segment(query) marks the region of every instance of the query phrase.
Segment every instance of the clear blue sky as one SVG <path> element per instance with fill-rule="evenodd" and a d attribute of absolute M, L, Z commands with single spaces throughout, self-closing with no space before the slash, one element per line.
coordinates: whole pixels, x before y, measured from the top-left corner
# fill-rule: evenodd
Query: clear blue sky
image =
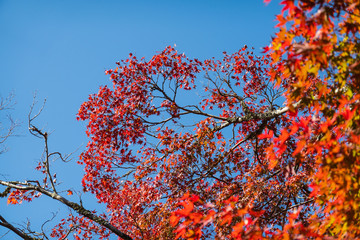
<path fill-rule="evenodd" d="M 114 67 L 116 61 L 126 58 L 130 52 L 142 57 L 150 58 L 153 54 L 169 45 L 176 44 L 178 52 L 185 52 L 188 56 L 203 59 L 213 57 L 220 57 L 223 51 L 234 52 L 246 44 L 255 47 L 259 53 L 262 47 L 268 45 L 274 32 L 274 16 L 280 12 L 279 1 L 274 0 L 267 6 L 260 0 L 232 0 L 222 1 L 204 0 L 140 1 L 60 0 L 56 1 L 34 0 L 0 0 L 0 96 L 5 97 L 11 92 L 15 94 L 14 100 L 16 104 L 9 113 L 22 124 L 16 130 L 16 135 L 7 142 L 8 151 L 0 156 L 0 177 L 9 180 L 28 180 L 37 178 L 34 168 L 37 161 L 41 156 L 43 148 L 42 141 L 29 135 L 27 128 L 27 116 L 34 92 L 37 91 L 39 101 L 47 99 L 46 107 L 38 122 L 38 126 L 50 132 L 50 150 L 69 153 L 82 146 L 74 156 L 73 162 L 67 164 L 55 163 L 55 167 L 62 189 L 74 188 L 80 190 L 80 180 L 82 176 L 82 167 L 75 164 L 77 157 L 86 144 L 85 123 L 75 121 L 75 116 L 79 107 L 87 98 L 89 94 L 96 92 L 99 86 L 108 84 L 108 77 L 104 75 L 104 71 Z M 48 201 L 44 198 L 30 204 L 26 203 L 20 206 L 7 206 L 5 200 L 0 199 L 0 214 L 13 223 L 24 223 L 27 218 L 32 222 L 35 230 L 39 230 L 39 224 L 51 217 L 51 212 L 59 212 L 59 218 L 68 211 L 55 201 Z M 84 205 L 91 210 L 97 208 L 91 197 L 86 197 Z M 0 122 L 6 122 L 6 112 L 0 112 Z M 18 239 L 13 235 L 9 234 L 1 239 Z M 0 237 L 7 231 L 0 227 Z"/>

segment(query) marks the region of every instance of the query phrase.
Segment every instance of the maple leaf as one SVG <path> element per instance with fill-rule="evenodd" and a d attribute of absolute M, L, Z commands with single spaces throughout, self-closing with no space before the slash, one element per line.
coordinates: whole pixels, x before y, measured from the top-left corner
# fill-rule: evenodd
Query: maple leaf
<path fill-rule="evenodd" d="M 18 202 L 15 198 L 11 197 L 12 198 L 8 198 L 7 203 L 8 204 L 17 204 Z"/>
<path fill-rule="evenodd" d="M 268 130 L 268 132 L 264 132 L 264 133 L 259 135 L 258 138 L 261 139 L 273 138 L 274 134 L 275 133 L 271 130 Z"/>

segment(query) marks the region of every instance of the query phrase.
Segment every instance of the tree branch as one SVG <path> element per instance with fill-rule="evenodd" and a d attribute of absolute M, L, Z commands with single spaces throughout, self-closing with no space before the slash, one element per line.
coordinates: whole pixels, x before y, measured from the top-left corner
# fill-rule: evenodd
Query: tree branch
<path fill-rule="evenodd" d="M 40 240 L 40 238 L 34 238 L 23 232 L 5 220 L 5 218 L 0 215 L 0 226 L 2 226 L 9 229 L 22 238 L 26 240 Z"/>
<path fill-rule="evenodd" d="M 39 186 L 33 185 L 27 182 L 22 183 L 22 182 L 13 181 L 11 182 L 0 180 L 0 184 L 9 187 L 20 190 L 31 190 L 39 192 L 52 198 L 62 203 L 76 211 L 78 214 L 82 215 L 108 229 L 116 235 L 120 237 L 125 240 L 132 240 L 132 238 L 128 235 L 124 233 L 119 230 L 114 226 L 104 219 L 94 214 L 90 211 L 86 209 L 78 204 L 74 202 L 72 202 L 65 198 L 60 195 L 54 191 L 52 192 L 43 188 Z"/>

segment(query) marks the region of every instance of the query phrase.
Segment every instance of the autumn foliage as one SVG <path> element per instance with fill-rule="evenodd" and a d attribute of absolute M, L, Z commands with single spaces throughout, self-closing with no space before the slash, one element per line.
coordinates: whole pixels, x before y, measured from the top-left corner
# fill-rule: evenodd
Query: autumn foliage
<path fill-rule="evenodd" d="M 279 82 L 289 78 L 295 79 L 285 94 L 288 105 L 299 102 L 298 110 L 307 109 L 311 114 L 307 116 L 299 113 L 296 115 L 305 122 L 309 122 L 309 128 L 304 128 L 295 123 L 291 128 L 298 128 L 297 132 L 302 134 L 297 139 L 297 147 L 301 148 L 296 157 L 301 164 L 311 158 L 315 165 L 314 174 L 310 184 L 312 190 L 310 196 L 315 199 L 314 212 L 309 220 L 309 229 L 323 238 L 357 239 L 360 235 L 359 194 L 359 183 L 360 176 L 359 163 L 359 96 L 359 45 L 360 3 L 356 1 L 283 1 L 284 7 L 282 14 L 278 16 L 279 22 L 278 26 L 279 30 L 274 40 L 270 51 L 274 60 L 281 58 L 287 60 L 281 68 L 281 74 L 273 72 L 272 76 Z M 312 78 L 319 80 L 315 83 L 308 80 Z"/>
<path fill-rule="evenodd" d="M 307 181 L 312 168 L 311 163 L 297 167 L 291 152 L 295 149 L 294 140 L 289 140 L 288 149 L 282 152 L 281 161 L 267 158 L 265 149 L 272 143 L 269 139 L 257 137 L 267 128 L 274 132 L 285 127 L 290 127 L 289 108 L 282 105 L 281 94 L 285 90 L 283 85 L 276 89 L 269 78 L 270 60 L 268 55 L 257 57 L 245 46 L 237 53 L 230 55 L 225 54 L 222 60 L 205 60 L 189 59 L 170 47 L 161 52 L 148 61 L 130 55 L 129 59 L 119 62 L 116 69 L 107 71 L 113 82 L 112 88 L 104 86 L 83 104 L 79 112 L 80 119 L 89 121 L 88 134 L 91 139 L 86 152 L 82 154 L 80 163 L 85 165 L 86 173 L 83 180 L 84 190 L 93 192 L 111 211 L 110 222 L 121 229 L 125 229 L 135 238 L 155 239 L 190 238 L 224 236 L 261 235 L 260 226 L 279 225 L 286 221 L 291 206 L 301 203 L 304 207 L 301 218 L 311 211 Z M 129 169 L 128 173 L 123 176 L 119 175 L 120 169 Z"/>
<path fill-rule="evenodd" d="M 139 59 L 132 55 L 116 64 L 116 68 L 105 71 L 112 83 L 103 86 L 80 107 L 77 119 L 87 121 L 87 134 L 90 140 L 79 161 L 84 167 L 83 190 L 93 193 L 100 203 L 105 204 L 108 213 L 100 215 L 102 219 L 96 222 L 85 215 L 70 215 L 54 228 L 52 237 L 65 238 L 71 228 L 78 227 L 76 238 L 89 240 L 95 233 L 104 239 L 114 233 L 110 225 L 124 233 L 126 239 L 360 239 L 360 60 L 359 52 L 360 2 L 353 0 L 283 0 L 283 11 L 277 17 L 277 30 L 270 46 L 264 49 L 263 55 L 258 56 L 246 45 L 233 55 L 224 52 L 223 59 L 190 59 L 170 46 L 148 59 Z M 34 191 L 27 192 L 17 189 L 8 196 L 10 205 L 37 196 Z M 47 172 L 46 166 L 38 169 Z M 111 225 L 101 224 L 106 220 Z"/>

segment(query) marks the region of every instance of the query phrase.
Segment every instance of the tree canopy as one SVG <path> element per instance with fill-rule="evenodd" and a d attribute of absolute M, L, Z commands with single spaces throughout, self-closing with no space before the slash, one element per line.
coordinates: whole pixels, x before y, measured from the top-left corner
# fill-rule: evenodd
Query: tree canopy
<path fill-rule="evenodd" d="M 77 118 L 87 123 L 88 144 L 77 163 L 84 165 L 83 191 L 93 193 L 100 203 L 105 204 L 107 213 L 99 213 L 85 209 L 81 203 L 72 202 L 58 192 L 50 166 L 49 159 L 53 154 L 63 158 L 60 152 L 48 152 L 48 134 L 33 125 L 32 121 L 37 115 L 29 115 L 29 129 L 32 134 L 42 138 L 45 145 L 45 160 L 35 168 L 44 174 L 43 181 L 0 181 L 6 188 L 1 197 L 8 197 L 8 204 L 16 204 L 46 195 L 68 206 L 76 212 L 60 222 L 53 229 L 51 237 L 65 239 L 72 234 L 78 239 L 90 239 L 97 235 L 103 240 L 114 234 L 122 239 L 358 239 L 360 235 L 360 125 L 359 107 L 360 95 L 360 59 L 359 52 L 360 2 L 352 0 L 283 0 L 283 11 L 276 17 L 278 24 L 271 43 L 259 57 L 251 47 L 243 46 L 238 52 L 231 54 L 225 52 L 222 59 L 201 60 L 190 58 L 169 46 L 148 60 L 130 54 L 128 58 L 116 63 L 116 68 L 105 71 L 112 83 L 102 87 L 81 105 Z M 0 216 L 0 226 L 8 228 L 25 239 L 45 237 L 20 231 Z"/>

